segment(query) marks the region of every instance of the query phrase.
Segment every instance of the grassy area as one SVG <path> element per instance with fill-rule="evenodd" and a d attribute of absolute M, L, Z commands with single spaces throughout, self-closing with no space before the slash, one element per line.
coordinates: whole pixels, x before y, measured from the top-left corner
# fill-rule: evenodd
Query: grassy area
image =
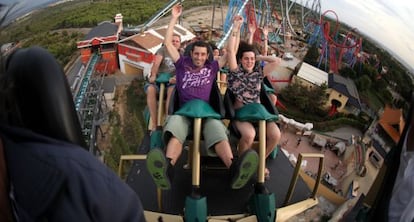
<path fill-rule="evenodd" d="M 123 106 L 126 108 L 111 112 L 110 118 L 111 132 L 110 146 L 108 152 L 105 157 L 105 161 L 110 168 L 117 172 L 120 158 L 121 155 L 135 154 L 144 136 L 146 127 L 144 123 L 142 110 L 143 111 L 146 105 L 145 94 L 143 90 L 143 81 L 133 81 L 125 91 L 121 88 L 121 94 L 116 96 L 116 106 Z M 130 168 L 130 163 L 126 163 L 123 174 L 127 172 Z"/>

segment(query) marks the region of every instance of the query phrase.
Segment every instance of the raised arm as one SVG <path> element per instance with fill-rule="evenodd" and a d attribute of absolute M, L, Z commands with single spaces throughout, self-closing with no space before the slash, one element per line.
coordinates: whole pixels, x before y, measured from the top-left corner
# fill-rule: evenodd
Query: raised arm
<path fill-rule="evenodd" d="M 263 68 L 263 75 L 266 76 L 267 76 L 279 66 L 281 62 L 281 59 L 279 57 L 271 56 L 260 56 L 263 61 L 267 61 L 267 62 Z M 257 55 L 257 60 L 259 60 L 258 56 Z"/>
<path fill-rule="evenodd" d="M 262 32 L 264 37 L 263 43 L 263 47 L 261 51 L 261 55 L 259 55 L 255 58 L 259 61 L 263 61 L 267 63 L 277 63 L 277 65 L 281 62 L 280 58 L 272 56 L 268 56 L 268 32 L 269 34 L 267 25 L 262 28 Z"/>
<path fill-rule="evenodd" d="M 254 36 L 254 35 L 256 31 L 256 25 L 252 23 L 249 23 L 248 26 L 249 35 L 248 36 L 248 44 L 251 45 L 253 44 Z"/>
<path fill-rule="evenodd" d="M 232 71 L 236 70 L 238 66 L 237 64 L 237 60 L 236 55 L 239 44 L 240 38 L 240 28 L 243 22 L 243 17 L 239 15 L 234 16 L 233 25 L 233 29 L 228 42 L 228 50 L 227 54 L 229 67 L 230 71 Z"/>
<path fill-rule="evenodd" d="M 282 60 L 278 57 L 273 56 L 269 56 L 257 55 L 256 58 L 256 60 L 261 61 L 268 62 L 266 63 L 271 63 L 275 62 L 280 63 L 281 61 Z"/>
<path fill-rule="evenodd" d="M 221 56 L 220 57 L 218 61 L 219 65 L 220 68 L 224 67 L 226 65 L 228 58 L 227 53 L 226 53 Z"/>
<path fill-rule="evenodd" d="M 264 37 L 263 44 L 263 48 L 261 53 L 263 56 L 267 56 L 268 54 L 268 35 L 269 31 L 268 30 L 268 26 L 264 26 L 262 30 L 263 35 Z"/>
<path fill-rule="evenodd" d="M 179 59 L 180 55 L 177 49 L 172 43 L 173 33 L 175 24 L 176 24 L 178 19 L 182 12 L 182 8 L 181 4 L 177 4 L 175 5 L 174 5 L 171 11 L 171 19 L 167 29 L 164 41 L 164 44 L 169 54 L 174 62 L 175 62 Z"/>

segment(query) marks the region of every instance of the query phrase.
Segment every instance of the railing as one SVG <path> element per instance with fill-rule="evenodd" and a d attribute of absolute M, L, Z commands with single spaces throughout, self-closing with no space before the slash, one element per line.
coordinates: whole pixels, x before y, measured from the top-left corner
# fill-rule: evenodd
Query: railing
<path fill-rule="evenodd" d="M 147 28 L 151 26 L 156 22 L 162 17 L 169 12 L 174 5 L 178 3 L 176 2 L 182 2 L 185 0 L 171 0 L 171 1 L 154 15 L 145 23 L 144 23 L 140 29 L 140 32 L 143 32 L 147 30 Z"/>

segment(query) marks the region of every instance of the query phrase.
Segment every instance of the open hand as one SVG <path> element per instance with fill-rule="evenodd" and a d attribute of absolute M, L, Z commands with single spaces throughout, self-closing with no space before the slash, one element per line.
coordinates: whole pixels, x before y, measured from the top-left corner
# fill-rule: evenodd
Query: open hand
<path fill-rule="evenodd" d="M 155 83 L 156 77 L 156 75 L 150 75 L 149 80 L 148 78 L 149 83 Z"/>

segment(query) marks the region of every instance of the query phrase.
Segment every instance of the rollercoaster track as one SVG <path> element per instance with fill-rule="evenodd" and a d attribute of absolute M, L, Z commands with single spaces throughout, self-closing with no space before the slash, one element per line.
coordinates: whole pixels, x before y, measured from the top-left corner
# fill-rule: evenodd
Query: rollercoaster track
<path fill-rule="evenodd" d="M 357 62 L 355 58 L 361 50 L 362 38 L 358 38 L 354 33 L 355 29 L 348 31 L 341 42 L 338 40 L 339 26 L 339 20 L 337 14 L 332 10 L 326 10 L 322 15 L 319 22 L 313 21 L 309 23 L 305 30 L 311 29 L 312 25 L 313 32 L 308 41 L 308 44 L 313 45 L 322 45 L 322 49 L 321 56 L 318 63 L 318 67 L 321 67 L 322 61 L 329 62 L 330 68 L 334 73 L 338 73 L 338 64 L 341 64 L 345 53 L 347 53 L 347 60 L 349 65 L 352 66 Z M 331 23 L 323 19 L 328 13 L 332 13 L 335 18 L 335 28 L 331 30 Z M 325 68 L 327 67 L 325 62 Z"/>
<path fill-rule="evenodd" d="M 305 4 L 303 4 L 303 0 L 301 4 L 303 6 L 305 6 L 301 8 L 302 15 L 301 19 L 302 23 L 302 27 L 305 28 L 309 22 L 315 21 L 319 21 L 321 17 L 321 5 L 320 0 L 307 0 Z"/>
<path fill-rule="evenodd" d="M 97 130 L 99 128 L 100 124 L 105 117 L 106 107 L 105 99 L 103 97 L 103 90 L 102 90 L 104 75 L 95 75 L 95 67 L 100 59 L 99 55 L 94 53 L 86 65 L 81 67 L 76 76 L 71 86 L 74 103 L 81 124 L 82 134 L 90 152 L 97 154 L 96 144 Z"/>
<path fill-rule="evenodd" d="M 77 89 L 76 95 L 74 99 L 75 105 L 76 110 L 79 111 L 79 109 L 81 106 L 90 81 L 90 79 L 94 71 L 95 66 L 100 56 L 96 54 L 93 54 L 87 66 L 86 71 L 81 81 L 81 83 L 78 90 Z"/>
<path fill-rule="evenodd" d="M 346 36 L 343 43 L 339 43 L 334 40 L 331 36 L 330 33 L 331 33 L 330 24 L 329 22 L 325 22 L 323 18 L 325 17 L 327 13 L 332 13 L 335 15 L 335 19 L 336 23 L 335 24 L 335 28 L 333 31 L 333 33 L 337 34 L 339 30 L 339 20 L 337 14 L 332 10 L 328 10 L 324 12 L 322 17 L 321 18 L 321 24 L 323 24 L 323 31 L 324 37 L 330 44 L 334 44 L 336 47 L 343 48 L 353 48 L 357 46 L 358 44 L 357 40 L 353 45 L 351 45 L 347 46 L 346 44 L 348 39 L 350 39 L 350 36 L 354 35 L 355 36 L 352 31 L 349 31 Z"/>
<path fill-rule="evenodd" d="M 241 15 L 245 7 L 249 1 L 250 0 L 244 0 L 244 3 L 243 1 L 241 5 L 237 0 L 231 0 L 229 4 L 229 6 L 228 13 L 227 13 L 225 25 L 223 25 L 223 29 L 225 33 L 224 35 L 217 45 L 218 48 L 221 49 L 228 38 L 229 37 L 233 27 L 232 20 L 235 15 Z M 231 9 L 233 11 L 230 13 Z"/>

